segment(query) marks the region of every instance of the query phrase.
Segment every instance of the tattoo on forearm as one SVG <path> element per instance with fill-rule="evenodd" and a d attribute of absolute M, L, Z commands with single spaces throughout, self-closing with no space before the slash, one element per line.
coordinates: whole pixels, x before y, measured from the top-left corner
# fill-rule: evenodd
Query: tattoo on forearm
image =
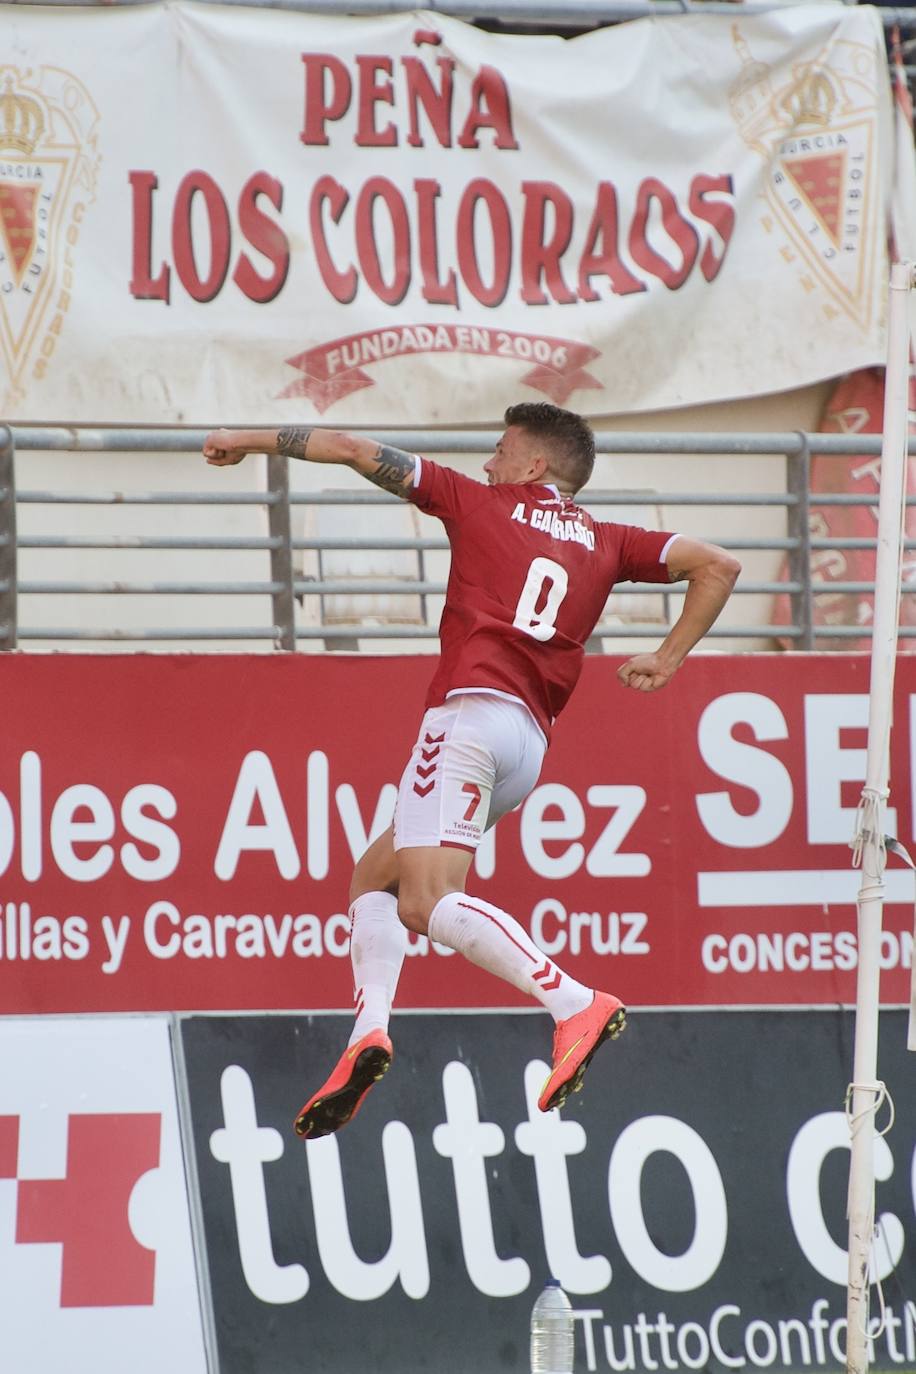
<path fill-rule="evenodd" d="M 277 453 L 282 456 L 300 459 L 305 459 L 308 439 L 312 431 L 311 427 L 295 427 L 277 431 Z"/>
<path fill-rule="evenodd" d="M 400 449 L 379 444 L 377 459 L 379 466 L 374 474 L 369 475 L 369 480 L 383 489 L 402 497 L 412 484 L 415 467 L 414 456 Z"/>

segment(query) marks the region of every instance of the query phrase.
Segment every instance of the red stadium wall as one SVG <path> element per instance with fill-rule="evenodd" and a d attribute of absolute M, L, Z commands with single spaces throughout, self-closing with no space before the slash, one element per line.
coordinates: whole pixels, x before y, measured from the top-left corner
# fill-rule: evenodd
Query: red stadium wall
<path fill-rule="evenodd" d="M 396 783 L 417 729 L 432 663 L 423 657 L 83 656 L 16 655 L 0 660 L 4 737 L 0 771 L 0 1013 L 349 1008 L 351 1000 L 346 897 L 352 860 L 390 816 Z M 855 997 L 855 898 L 859 883 L 849 849 L 865 760 L 869 660 L 857 654 L 726 656 L 694 656 L 664 693 L 643 697 L 619 686 L 612 657 L 589 657 L 578 692 L 558 725 L 539 784 L 519 811 L 503 819 L 476 863 L 469 886 L 519 916 L 550 955 L 585 982 L 613 988 L 633 1006 L 715 1006 L 854 1003 Z M 520 996 L 481 971 L 413 937 L 397 1002 L 401 1008 L 519 1006 Z M 890 825 L 907 846 L 914 838 L 916 664 L 902 656 L 897 675 Z M 913 877 L 890 861 L 881 1000 L 890 1005 L 907 1003 L 912 952 Z"/>
<path fill-rule="evenodd" d="M 473 888 L 517 913 L 553 958 L 644 1008 L 560 1114 L 536 1111 L 550 1045 L 550 1019 L 465 962 L 415 940 L 400 989 L 400 1009 L 468 1008 L 472 1015 L 396 1014 L 393 1070 L 346 1132 L 303 1146 L 290 1129 L 294 1113 L 340 1051 L 352 1004 L 345 907 L 350 867 L 370 832 L 384 825 L 421 712 L 430 659 L 216 656 L 11 656 L 0 659 L 0 1064 L 0 1320 L 9 1368 L 24 1374 L 65 1366 L 100 1374 L 179 1368 L 189 1374 L 279 1374 L 308 1351 L 316 1369 L 365 1363 L 392 1374 L 464 1374 L 471 1365 L 523 1374 L 531 1303 L 550 1272 L 566 1286 L 576 1312 L 576 1367 L 594 1372 L 710 1369 L 839 1370 L 844 1365 L 846 1259 L 843 1246 L 849 1132 L 842 1102 L 851 1071 L 854 999 L 856 874 L 848 850 L 864 770 L 869 662 L 849 656 L 698 656 L 655 698 L 624 691 L 611 658 L 591 657 L 535 790 L 479 857 Z M 878 1270 L 886 1285 L 888 1325 L 872 1351 L 879 1368 L 914 1367 L 914 1070 L 901 1009 L 881 1016 L 881 1074 L 897 1104 L 894 1131 L 876 1141 Z M 892 753 L 893 827 L 906 845 L 913 843 L 914 663 L 900 659 Z M 897 1006 L 909 1000 L 913 876 L 889 867 L 882 1000 Z"/>

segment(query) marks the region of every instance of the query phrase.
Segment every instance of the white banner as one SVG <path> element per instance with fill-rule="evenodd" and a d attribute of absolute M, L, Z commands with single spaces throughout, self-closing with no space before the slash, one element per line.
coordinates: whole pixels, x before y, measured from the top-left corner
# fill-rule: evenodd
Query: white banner
<path fill-rule="evenodd" d="M 818 4 L 757 15 L 690 15 L 633 22 L 573 39 L 496 35 L 423 11 L 366 20 L 176 2 L 171 5 L 89 10 L 0 5 L 5 42 L 0 63 L 0 412 L 8 419 L 219 423 L 293 420 L 376 424 L 498 422 L 508 402 L 542 398 L 598 415 L 689 405 L 792 388 L 883 360 L 887 206 L 892 157 L 889 87 L 882 27 L 873 8 Z"/>

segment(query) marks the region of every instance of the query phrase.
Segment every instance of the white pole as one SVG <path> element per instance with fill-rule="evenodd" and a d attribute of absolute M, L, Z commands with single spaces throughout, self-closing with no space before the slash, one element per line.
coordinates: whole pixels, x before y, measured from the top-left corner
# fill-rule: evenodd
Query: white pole
<path fill-rule="evenodd" d="M 905 502 L 909 364 L 908 297 L 913 281 L 913 265 L 904 261 L 891 267 L 887 360 L 877 546 L 866 777 L 860 804 L 855 850 L 863 872 L 858 899 L 858 963 L 853 1082 L 849 1089 L 851 1141 L 848 1212 L 847 1374 L 864 1374 L 868 1367 L 867 1336 L 870 1258 L 874 1225 L 874 1118 L 882 1088 L 877 1075 L 880 940 L 884 897 L 884 811 L 888 792 L 890 732 L 899 607 Z"/>

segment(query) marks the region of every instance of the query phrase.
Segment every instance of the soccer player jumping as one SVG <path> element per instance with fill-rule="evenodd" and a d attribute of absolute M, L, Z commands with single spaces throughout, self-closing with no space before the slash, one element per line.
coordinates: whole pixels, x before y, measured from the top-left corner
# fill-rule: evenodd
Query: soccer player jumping
<path fill-rule="evenodd" d="M 414 748 L 400 782 L 393 825 L 368 848 L 355 867 L 350 891 L 351 951 L 357 1011 L 349 1043 L 329 1078 L 305 1104 L 295 1122 L 295 1132 L 309 1140 L 330 1134 L 348 1122 L 393 1060 L 388 1021 L 410 930 L 427 935 L 538 1000 L 555 1019 L 552 1067 L 537 1104 L 543 1112 L 559 1107 L 577 1090 L 596 1048 L 625 1028 L 625 1008 L 617 996 L 581 985 L 545 956 L 516 918 L 465 891 L 468 868 L 486 829 L 522 802 L 537 781 L 553 724 L 579 678 L 585 647 L 615 582 L 688 582 L 680 616 L 656 651 L 634 655 L 617 672 L 623 685 L 647 693 L 663 687 L 720 614 L 741 568 L 723 548 L 679 535 L 595 520 L 573 499 L 592 474 L 595 450 L 593 431 L 580 416 L 546 403 L 521 403 L 506 410 L 504 432 L 485 467 L 487 486 L 429 460 L 359 435 L 314 428 L 214 431 L 204 440 L 203 455 L 215 467 L 235 464 L 251 451 L 345 466 L 442 521 L 451 546 L 451 567 L 440 627 L 441 653 Z"/>

